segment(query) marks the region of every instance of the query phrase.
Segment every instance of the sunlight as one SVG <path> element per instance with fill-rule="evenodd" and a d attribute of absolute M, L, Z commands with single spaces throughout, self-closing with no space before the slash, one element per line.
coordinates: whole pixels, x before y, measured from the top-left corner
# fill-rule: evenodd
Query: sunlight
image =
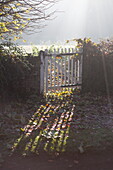
<path fill-rule="evenodd" d="M 94 36 L 94 33 L 96 37 L 98 36 L 99 38 L 112 36 L 111 31 L 111 30 L 113 27 L 111 20 L 112 19 L 111 14 L 112 16 L 112 2 L 111 0 L 105 1 L 107 0 L 101 0 L 97 1 L 99 0 L 92 1 L 94 0 L 90 0 L 88 3 L 87 13 L 86 20 L 86 35 L 89 35 L 90 37 Z"/>
<path fill-rule="evenodd" d="M 41 133 L 37 136 L 36 137 L 33 143 L 31 148 L 31 152 L 35 152 L 39 139 L 40 138 L 42 133 L 40 132 Z"/>
<path fill-rule="evenodd" d="M 71 4 L 68 4 L 69 6 L 67 11 L 66 12 L 67 16 L 66 23 L 64 24 L 68 25 L 64 28 L 68 29 L 65 32 L 71 31 L 70 35 L 73 37 L 77 37 L 76 36 L 80 38 L 82 35 L 82 39 L 84 37 L 89 37 L 93 38 L 98 37 L 100 38 L 110 36 L 111 31 L 113 27 L 112 22 L 112 16 L 111 18 L 112 12 L 112 1 L 110 0 L 106 1 L 106 0 L 85 0 L 81 0 L 77 1 L 73 0 Z M 111 29 L 110 27 L 111 25 Z"/>
<path fill-rule="evenodd" d="M 113 1 L 111 0 L 70 0 L 72 1 L 66 0 L 62 0 L 54 7 L 56 11 L 62 11 L 58 13 L 56 13 L 56 17 L 53 21 L 48 24 L 46 28 L 38 35 L 37 35 L 41 42 L 46 42 L 50 41 L 51 43 L 58 42 L 64 42 L 68 39 L 79 38 L 89 37 L 93 39 L 94 40 L 99 40 L 97 39 L 102 38 L 111 37 L 113 34 L 113 26 L 112 22 L 113 10 Z M 56 26 L 60 25 L 60 27 L 59 28 Z"/>
<path fill-rule="evenodd" d="M 63 152 L 65 151 L 65 147 L 69 136 L 70 123 L 72 122 L 72 118 L 74 113 L 75 104 L 70 107 L 70 102 L 71 100 L 67 102 L 67 98 L 69 98 L 70 99 L 72 92 L 66 91 L 64 92 L 56 93 L 52 96 L 54 96 L 54 100 L 51 100 L 51 95 L 46 97 L 50 97 L 48 99 L 48 103 L 44 105 L 41 105 L 39 109 L 34 113 L 32 117 L 24 128 L 21 128 L 22 134 L 19 139 L 17 139 L 13 146 L 13 152 L 21 148 L 22 152 L 22 155 L 26 156 L 29 152 L 35 153 L 39 153 L 40 150 L 48 152 L 55 152 L 53 151 Z M 62 99 L 61 96 L 64 95 Z M 66 102 L 63 101 L 66 100 Z M 57 102 L 56 104 L 54 103 Z"/>

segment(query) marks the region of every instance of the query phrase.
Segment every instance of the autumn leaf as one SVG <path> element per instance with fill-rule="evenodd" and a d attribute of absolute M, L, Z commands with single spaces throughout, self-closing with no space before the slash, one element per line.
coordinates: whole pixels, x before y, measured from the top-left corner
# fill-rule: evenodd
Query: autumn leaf
<path fill-rule="evenodd" d="M 24 44 L 26 41 L 27 40 L 23 40 Z"/>

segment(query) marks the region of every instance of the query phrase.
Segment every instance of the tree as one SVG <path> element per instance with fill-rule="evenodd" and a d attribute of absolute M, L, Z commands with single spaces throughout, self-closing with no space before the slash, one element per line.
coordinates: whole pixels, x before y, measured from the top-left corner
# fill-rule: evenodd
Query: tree
<path fill-rule="evenodd" d="M 1 0 L 0 3 L 0 35 L 3 39 L 5 36 L 5 38 L 9 35 L 13 35 L 15 40 L 19 38 L 23 31 L 32 32 L 33 32 L 37 29 L 41 28 L 43 25 L 43 21 L 49 18 L 53 14 L 52 12 L 48 12 L 48 9 L 54 4 L 56 0 L 17 0 Z"/>

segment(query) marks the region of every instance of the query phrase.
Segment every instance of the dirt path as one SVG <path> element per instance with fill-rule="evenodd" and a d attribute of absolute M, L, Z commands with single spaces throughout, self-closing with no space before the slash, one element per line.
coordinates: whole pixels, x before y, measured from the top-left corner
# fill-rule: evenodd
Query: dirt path
<path fill-rule="evenodd" d="M 24 158 L 18 155 L 14 155 L 8 158 L 7 158 L 2 167 L 1 170 L 113 170 L 113 152 L 111 151 L 102 151 L 104 152 L 96 153 L 98 152 L 92 153 L 77 154 L 69 155 L 69 154 L 56 157 L 53 158 L 44 154 L 37 156 L 36 155 L 25 157 Z"/>

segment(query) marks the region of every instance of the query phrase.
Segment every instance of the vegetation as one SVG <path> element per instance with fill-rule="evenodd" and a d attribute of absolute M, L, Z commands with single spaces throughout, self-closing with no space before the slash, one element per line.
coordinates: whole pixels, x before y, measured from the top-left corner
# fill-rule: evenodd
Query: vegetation
<path fill-rule="evenodd" d="M 82 88 L 83 92 L 100 93 L 107 94 L 109 98 L 110 94 L 112 94 L 113 90 L 113 81 L 112 77 L 113 73 L 113 66 L 112 68 L 113 62 L 113 40 L 104 40 L 97 44 L 93 42 L 89 39 L 82 40 L 80 39 L 73 40 L 77 42 L 77 47 L 80 48 L 84 48 L 83 75 L 83 84 Z M 27 53 L 21 48 L 9 41 L 10 42 L 2 43 L 0 46 L 0 66 L 1 64 L 0 71 L 0 88 L 2 92 L 7 91 L 12 92 L 12 96 L 14 91 L 18 91 L 17 88 L 18 86 L 18 89 L 22 89 L 23 85 L 22 85 L 26 80 L 26 73 L 30 72 L 30 69 L 33 68 L 32 62 L 30 59 L 30 63 L 28 60 Z M 39 52 L 39 50 L 37 47 L 33 47 L 33 56 L 38 56 Z M 50 52 L 54 50 L 54 45 L 53 45 L 48 49 Z M 26 91 L 27 87 L 27 86 L 23 89 Z M 25 95 L 26 92 L 21 92 Z M 11 90 L 16 89 L 13 91 Z"/>
<path fill-rule="evenodd" d="M 43 21 L 49 18 L 51 14 L 46 13 L 51 6 L 55 1 L 53 0 L 37 0 L 31 1 L 23 0 L 2 0 L 0 3 L 0 35 L 4 42 L 0 44 L 0 100 L 3 102 L 0 102 L 0 165 L 6 156 L 14 152 L 18 151 L 24 156 L 30 153 L 38 154 L 44 152 L 51 154 L 60 154 L 63 152 L 79 152 L 81 154 L 90 150 L 96 150 L 111 149 L 113 145 L 113 97 L 109 95 L 113 94 L 113 40 L 103 40 L 99 43 L 96 44 L 89 39 L 74 39 L 78 48 L 82 47 L 84 51 L 83 66 L 83 77 L 82 94 L 77 88 L 74 92 L 65 91 L 56 93 L 52 93 L 48 95 L 43 99 L 32 92 L 28 94 L 29 82 L 27 79 L 30 75 L 32 68 L 37 74 L 33 74 L 33 77 L 36 83 L 36 77 L 38 77 L 40 66 L 37 71 L 33 66 L 31 59 L 25 51 L 12 42 L 7 40 L 12 36 L 14 40 L 21 38 L 22 31 L 27 31 L 34 32 L 36 28 L 40 29 L 43 24 Z M 39 54 L 39 50 L 34 47 L 33 50 L 33 56 Z M 20 98 L 27 102 L 20 103 L 16 101 L 17 98 Z M 50 47 L 49 52 L 54 51 L 54 45 Z M 8 97 L 12 97 L 15 102 L 11 102 Z M 31 93 L 35 95 L 33 95 L 29 97 Z M 39 64 L 36 57 L 36 62 Z M 22 85 L 25 83 L 26 86 Z"/>
<path fill-rule="evenodd" d="M 110 112 L 109 104 L 106 97 L 87 94 L 82 97 L 79 90 L 76 90 L 72 92 L 67 91 L 54 93 L 47 96 L 46 101 L 38 98 L 34 101 L 31 99 L 27 100 L 26 103 L 15 102 L 7 104 L 1 107 L 0 113 L 1 117 L 0 122 L 0 149 L 2 158 L 0 158 L 0 163 L 7 154 L 15 153 L 15 152 L 25 156 L 31 154 L 40 154 L 45 153 L 55 155 L 59 155 L 63 153 L 81 153 L 87 152 L 92 150 L 99 151 L 107 149 L 112 149 L 113 141 L 113 127 L 112 129 L 113 121 L 113 112 Z M 113 111 L 113 99 L 111 109 Z"/>
<path fill-rule="evenodd" d="M 113 54 L 112 56 L 113 48 L 113 41 L 111 40 L 102 41 L 98 44 L 96 44 L 90 40 L 83 40 L 79 39 L 77 42 L 79 47 L 83 47 L 85 51 L 85 64 L 86 68 L 84 68 L 86 78 L 83 83 L 84 87 L 85 95 L 81 94 L 79 90 L 76 90 L 72 92 L 66 91 L 48 94 L 45 99 L 40 98 L 35 95 L 28 99 L 25 103 L 21 103 L 16 101 L 11 103 L 11 100 L 8 104 L 4 101 L 0 106 L 0 152 L 0 163 L 2 163 L 7 155 L 12 153 L 18 152 L 25 156 L 31 153 L 40 154 L 44 152 L 54 155 L 59 155 L 63 152 L 71 153 L 76 152 L 81 154 L 90 150 L 94 150 L 98 151 L 105 150 L 111 150 L 113 145 L 113 127 L 112 129 L 113 121 L 113 96 L 110 97 L 110 92 L 112 92 L 112 86 L 107 86 L 106 85 L 104 90 L 101 78 L 105 80 L 105 72 L 102 58 L 104 57 L 105 61 L 107 79 L 108 85 L 110 81 L 112 85 L 112 74 L 113 76 L 112 68 Z M 26 57 L 27 53 L 17 46 L 9 42 L 10 43 L 1 44 L 0 49 L 0 82 L 0 89 L 1 99 L 3 100 L 2 92 L 10 95 L 14 95 L 23 98 L 26 94 L 26 90 L 23 86 L 22 82 L 26 80 L 26 72 L 30 73 L 32 68 L 31 62 L 29 63 L 27 59 L 30 57 Z M 108 87 L 109 87 L 107 93 L 103 95 L 97 94 L 96 92 L 104 91 Z M 93 77 L 97 78 L 95 75 L 96 73 L 99 77 L 95 80 L 99 80 L 92 83 Z M 36 56 L 39 51 L 34 48 L 33 54 Z M 51 52 L 53 50 L 54 46 L 52 46 L 50 50 Z M 100 69 L 102 69 L 100 75 L 99 73 Z M 110 77 L 107 76 L 109 72 Z M 27 88 L 29 84 L 25 87 Z M 27 94 L 29 98 L 29 94 L 27 93 Z"/>
<path fill-rule="evenodd" d="M 83 68 L 82 73 L 83 71 L 82 78 L 82 92 L 85 93 L 90 92 L 96 94 L 107 94 L 108 96 L 108 97 L 113 94 L 113 54 L 113 39 L 111 39 L 101 40 L 98 44 L 90 40 L 92 39 L 88 39 L 87 38 L 83 39 L 76 39 L 70 40 L 76 42 L 76 46 L 79 48 L 83 48 Z M 67 40 L 67 44 L 68 43 L 71 41 Z"/>
<path fill-rule="evenodd" d="M 18 97 L 25 93 L 22 89 L 22 84 L 24 80 L 27 71 L 28 72 L 29 72 L 32 66 L 28 61 L 26 57 L 27 55 L 27 53 L 21 48 L 14 44 L 10 42 L 6 42 L 8 43 L 1 43 L 0 46 L 0 96 L 3 101 L 3 95 L 6 99 L 9 96 L 13 96 Z"/>
<path fill-rule="evenodd" d="M 113 81 L 112 77 L 113 73 L 113 40 L 108 40 L 104 41 L 101 41 L 101 42 L 97 44 L 93 43 L 90 41 L 84 43 L 84 49 L 83 68 L 83 91 L 86 92 L 90 92 L 96 94 L 102 93 L 103 94 L 107 94 L 108 96 L 113 94 Z"/>
<path fill-rule="evenodd" d="M 23 97 L 26 93 L 26 89 L 23 86 L 23 82 L 27 82 L 25 80 L 29 72 L 33 65 L 28 61 L 28 57 L 26 58 L 27 54 L 24 50 L 13 43 L 11 42 L 15 42 L 12 40 L 17 40 L 18 38 L 22 38 L 21 34 L 26 31 L 26 32 L 33 33 L 44 25 L 44 21 L 50 18 L 50 16 L 55 12 L 51 13 L 50 14 L 49 10 L 55 2 L 55 0 L 37 0 L 31 1 L 23 0 L 16 1 L 18 0 L 1 0 L 0 3 L 0 35 L 1 39 L 0 50 L 0 96 L 2 99 L 4 95 L 15 96 L 21 96 L 23 93 Z"/>
<path fill-rule="evenodd" d="M 29 0 L 31 1 L 23 0 L 18 0 L 20 1 L 14 0 L 1 0 L 0 3 L 0 35 L 2 39 L 5 39 L 13 36 L 15 40 L 22 37 L 21 36 L 22 32 L 25 31 L 31 33 L 32 31 L 32 33 L 43 26 L 43 21 L 47 19 L 49 19 L 52 14 L 53 13 L 49 13 L 48 10 L 55 2 L 54 0 Z"/>

